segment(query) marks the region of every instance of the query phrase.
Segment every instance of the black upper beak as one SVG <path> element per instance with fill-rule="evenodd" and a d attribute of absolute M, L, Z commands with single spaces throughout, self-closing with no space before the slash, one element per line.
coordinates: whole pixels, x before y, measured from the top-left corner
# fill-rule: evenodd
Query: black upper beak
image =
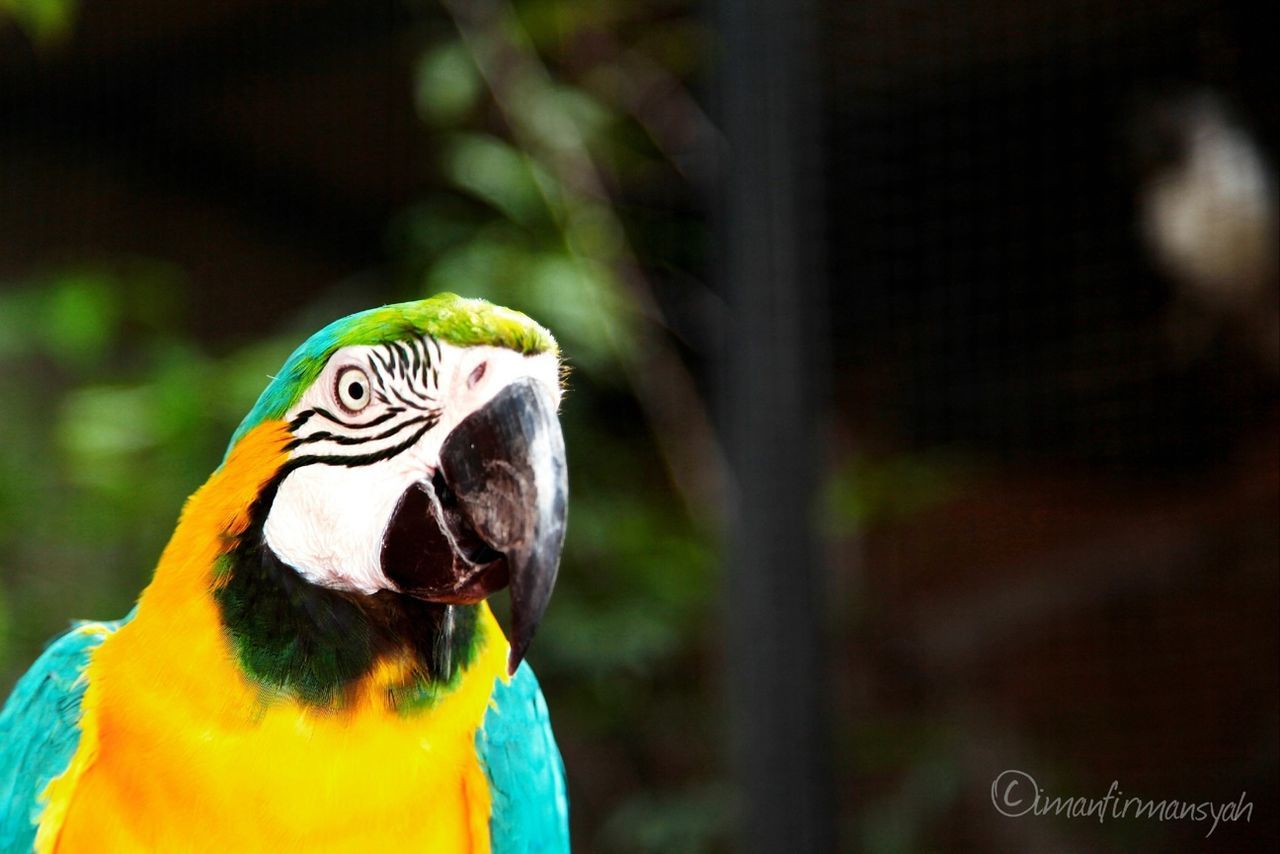
<path fill-rule="evenodd" d="M 512 631 L 509 670 L 512 674 L 525 654 L 548 603 L 556 579 L 565 532 L 567 504 L 567 473 L 563 438 L 550 390 L 534 379 L 523 378 L 508 385 L 488 403 L 462 421 L 445 439 L 430 495 L 420 486 L 406 493 L 389 527 L 383 549 L 383 568 L 406 592 L 434 601 L 454 603 L 475 602 L 510 584 Z"/>

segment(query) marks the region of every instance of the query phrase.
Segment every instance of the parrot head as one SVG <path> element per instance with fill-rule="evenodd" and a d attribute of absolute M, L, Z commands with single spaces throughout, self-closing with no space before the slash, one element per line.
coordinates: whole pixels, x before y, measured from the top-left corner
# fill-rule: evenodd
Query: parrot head
<path fill-rule="evenodd" d="M 324 695 L 336 685 L 358 677 L 386 650 L 410 648 L 438 678 L 450 677 L 468 640 L 475 606 L 498 590 L 509 588 L 511 601 L 509 672 L 521 662 L 546 607 L 555 581 L 565 532 L 567 493 L 565 450 L 557 415 L 561 392 L 559 354 L 552 335 L 523 315 L 485 302 L 444 294 L 422 301 L 382 307 L 343 318 L 316 333 L 292 354 L 235 433 L 222 466 L 231 465 L 240 446 L 256 431 L 270 427 L 280 436 L 275 467 L 254 498 L 247 526 L 233 537 L 221 561 L 215 595 L 246 669 L 268 681 Z"/>

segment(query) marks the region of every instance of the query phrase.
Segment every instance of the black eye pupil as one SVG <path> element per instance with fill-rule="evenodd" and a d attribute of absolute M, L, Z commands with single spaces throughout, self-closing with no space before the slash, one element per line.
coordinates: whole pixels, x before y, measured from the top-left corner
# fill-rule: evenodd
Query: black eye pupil
<path fill-rule="evenodd" d="M 357 382 L 352 382 L 348 388 L 348 393 L 352 399 L 359 400 L 363 397 L 365 392 L 362 385 Z"/>

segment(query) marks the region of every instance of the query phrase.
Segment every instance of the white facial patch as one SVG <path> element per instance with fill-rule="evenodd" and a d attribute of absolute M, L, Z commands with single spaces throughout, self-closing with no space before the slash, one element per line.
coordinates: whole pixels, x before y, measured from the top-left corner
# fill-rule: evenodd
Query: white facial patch
<path fill-rule="evenodd" d="M 367 594 L 396 588 L 381 570 L 383 536 L 401 497 L 414 483 L 429 483 L 439 464 L 440 450 L 450 431 L 513 381 L 527 376 L 543 383 L 559 405 L 559 362 L 552 352 L 530 357 L 499 347 L 457 347 L 424 337 L 385 345 L 348 347 L 335 352 L 318 378 L 285 417 L 293 426 L 295 437 L 289 465 L 297 466 L 281 481 L 264 526 L 265 541 L 277 556 L 314 584 Z"/>

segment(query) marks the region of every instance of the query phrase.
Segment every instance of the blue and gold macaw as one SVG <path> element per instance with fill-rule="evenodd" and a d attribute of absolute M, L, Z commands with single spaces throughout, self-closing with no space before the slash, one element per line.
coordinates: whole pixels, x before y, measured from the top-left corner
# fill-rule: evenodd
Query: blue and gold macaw
<path fill-rule="evenodd" d="M 119 622 L 81 624 L 54 642 L 15 687 L 0 716 L 0 851 L 296 851 L 563 852 L 569 849 L 563 769 L 538 683 L 523 658 L 551 594 L 564 537 L 568 480 L 557 410 L 561 392 L 558 348 L 551 334 L 520 313 L 446 294 L 351 315 L 320 330 L 291 355 L 239 427 L 219 468 L 191 498 L 134 612 Z M 484 599 L 509 586 L 512 630 L 509 644 Z"/>

